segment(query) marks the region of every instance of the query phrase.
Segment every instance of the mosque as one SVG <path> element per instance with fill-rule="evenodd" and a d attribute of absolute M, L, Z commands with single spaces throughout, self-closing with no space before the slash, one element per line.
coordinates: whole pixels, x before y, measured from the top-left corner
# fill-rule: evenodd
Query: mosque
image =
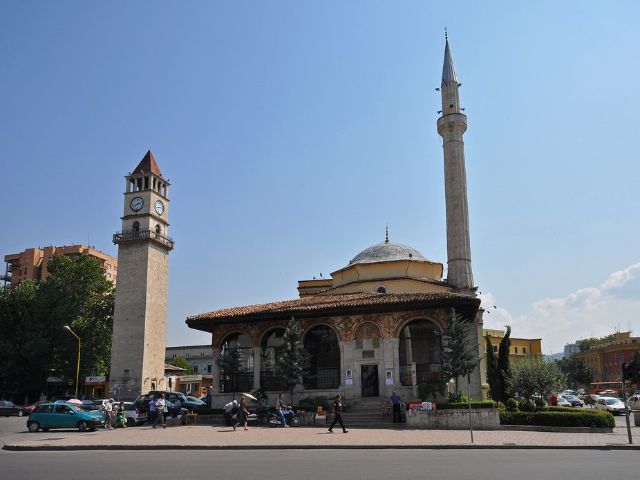
<path fill-rule="evenodd" d="M 275 374 L 276 356 L 288 322 L 292 317 L 299 321 L 303 343 L 309 358 L 302 384 L 295 389 L 296 399 L 341 394 L 349 401 L 358 401 L 368 397 L 388 397 L 394 389 L 406 400 L 417 399 L 419 387 L 436 385 L 441 376 L 441 335 L 445 327 L 445 319 L 452 308 L 470 320 L 468 338 L 477 345 L 479 358 L 483 358 L 482 313 L 472 274 L 463 134 L 467 127 L 467 118 L 460 106 L 459 84 L 448 42 L 446 38 L 441 86 L 442 107 L 436 129 L 443 140 L 447 233 L 447 279 L 443 278 L 443 264 L 428 259 L 414 248 L 390 241 L 388 231 L 383 242 L 364 249 L 328 278 L 298 281 L 299 298 L 264 304 L 235 307 L 189 316 L 185 322 L 191 328 L 211 333 L 214 358 L 226 347 L 239 347 L 244 371 L 232 384 L 214 364 L 212 402 L 218 406 L 229 400 L 231 391 L 250 391 L 260 388 L 272 396 L 288 389 Z M 486 396 L 483 360 L 471 376 L 471 397 L 478 399 Z"/>

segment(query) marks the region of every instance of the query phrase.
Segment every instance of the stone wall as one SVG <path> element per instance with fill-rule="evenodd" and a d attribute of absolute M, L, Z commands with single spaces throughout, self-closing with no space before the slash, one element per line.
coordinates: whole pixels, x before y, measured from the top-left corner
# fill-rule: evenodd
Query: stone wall
<path fill-rule="evenodd" d="M 444 430 L 464 430 L 469 429 L 469 411 L 465 409 L 453 409 L 447 410 L 420 411 L 413 413 L 408 411 L 406 414 L 406 424 L 408 428 Z M 500 427 L 499 410 L 495 409 L 471 409 L 471 415 L 473 428 L 477 430 L 498 430 Z"/>

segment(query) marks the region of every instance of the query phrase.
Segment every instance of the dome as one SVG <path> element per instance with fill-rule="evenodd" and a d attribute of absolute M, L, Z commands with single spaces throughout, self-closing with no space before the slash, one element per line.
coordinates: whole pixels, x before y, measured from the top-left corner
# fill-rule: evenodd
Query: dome
<path fill-rule="evenodd" d="M 386 262 L 404 260 L 421 261 L 426 262 L 428 261 L 422 254 L 412 247 L 387 241 L 382 243 L 372 246 L 364 250 L 354 257 L 349 263 L 349 265 L 358 264 L 371 263 Z"/>

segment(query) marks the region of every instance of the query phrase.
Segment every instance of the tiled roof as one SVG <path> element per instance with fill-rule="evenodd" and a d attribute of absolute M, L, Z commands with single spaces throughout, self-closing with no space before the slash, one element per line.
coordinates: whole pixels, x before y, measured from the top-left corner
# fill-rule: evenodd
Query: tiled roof
<path fill-rule="evenodd" d="M 163 177 L 159 167 L 150 149 L 149 150 L 132 173 L 135 174 L 152 173 L 162 178 Z"/>
<path fill-rule="evenodd" d="M 455 303 L 465 304 L 475 310 L 479 306 L 480 300 L 474 297 L 450 292 L 435 292 L 431 293 L 389 293 L 385 294 L 373 293 L 359 293 L 335 295 L 318 295 L 283 301 L 263 304 L 235 307 L 213 311 L 188 317 L 186 321 L 189 327 L 204 326 L 205 321 L 212 320 L 220 322 L 227 320 L 241 320 L 271 318 L 287 315 L 302 314 L 308 315 L 319 314 L 330 314 L 339 310 L 353 311 L 363 308 L 385 307 L 413 307 L 420 308 L 440 306 L 444 303 L 450 304 Z"/>

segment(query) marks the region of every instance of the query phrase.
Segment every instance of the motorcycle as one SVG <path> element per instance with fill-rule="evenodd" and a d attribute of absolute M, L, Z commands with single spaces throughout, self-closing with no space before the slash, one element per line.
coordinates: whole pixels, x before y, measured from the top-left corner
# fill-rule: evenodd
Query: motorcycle
<path fill-rule="evenodd" d="M 288 409 L 283 409 L 282 411 L 284 415 L 286 421 L 288 425 L 292 427 L 296 427 L 300 426 L 301 422 L 301 417 L 299 412 Z M 281 418 L 277 413 L 270 413 L 268 418 L 268 422 L 269 426 L 274 427 L 283 427 L 282 423 Z"/>

